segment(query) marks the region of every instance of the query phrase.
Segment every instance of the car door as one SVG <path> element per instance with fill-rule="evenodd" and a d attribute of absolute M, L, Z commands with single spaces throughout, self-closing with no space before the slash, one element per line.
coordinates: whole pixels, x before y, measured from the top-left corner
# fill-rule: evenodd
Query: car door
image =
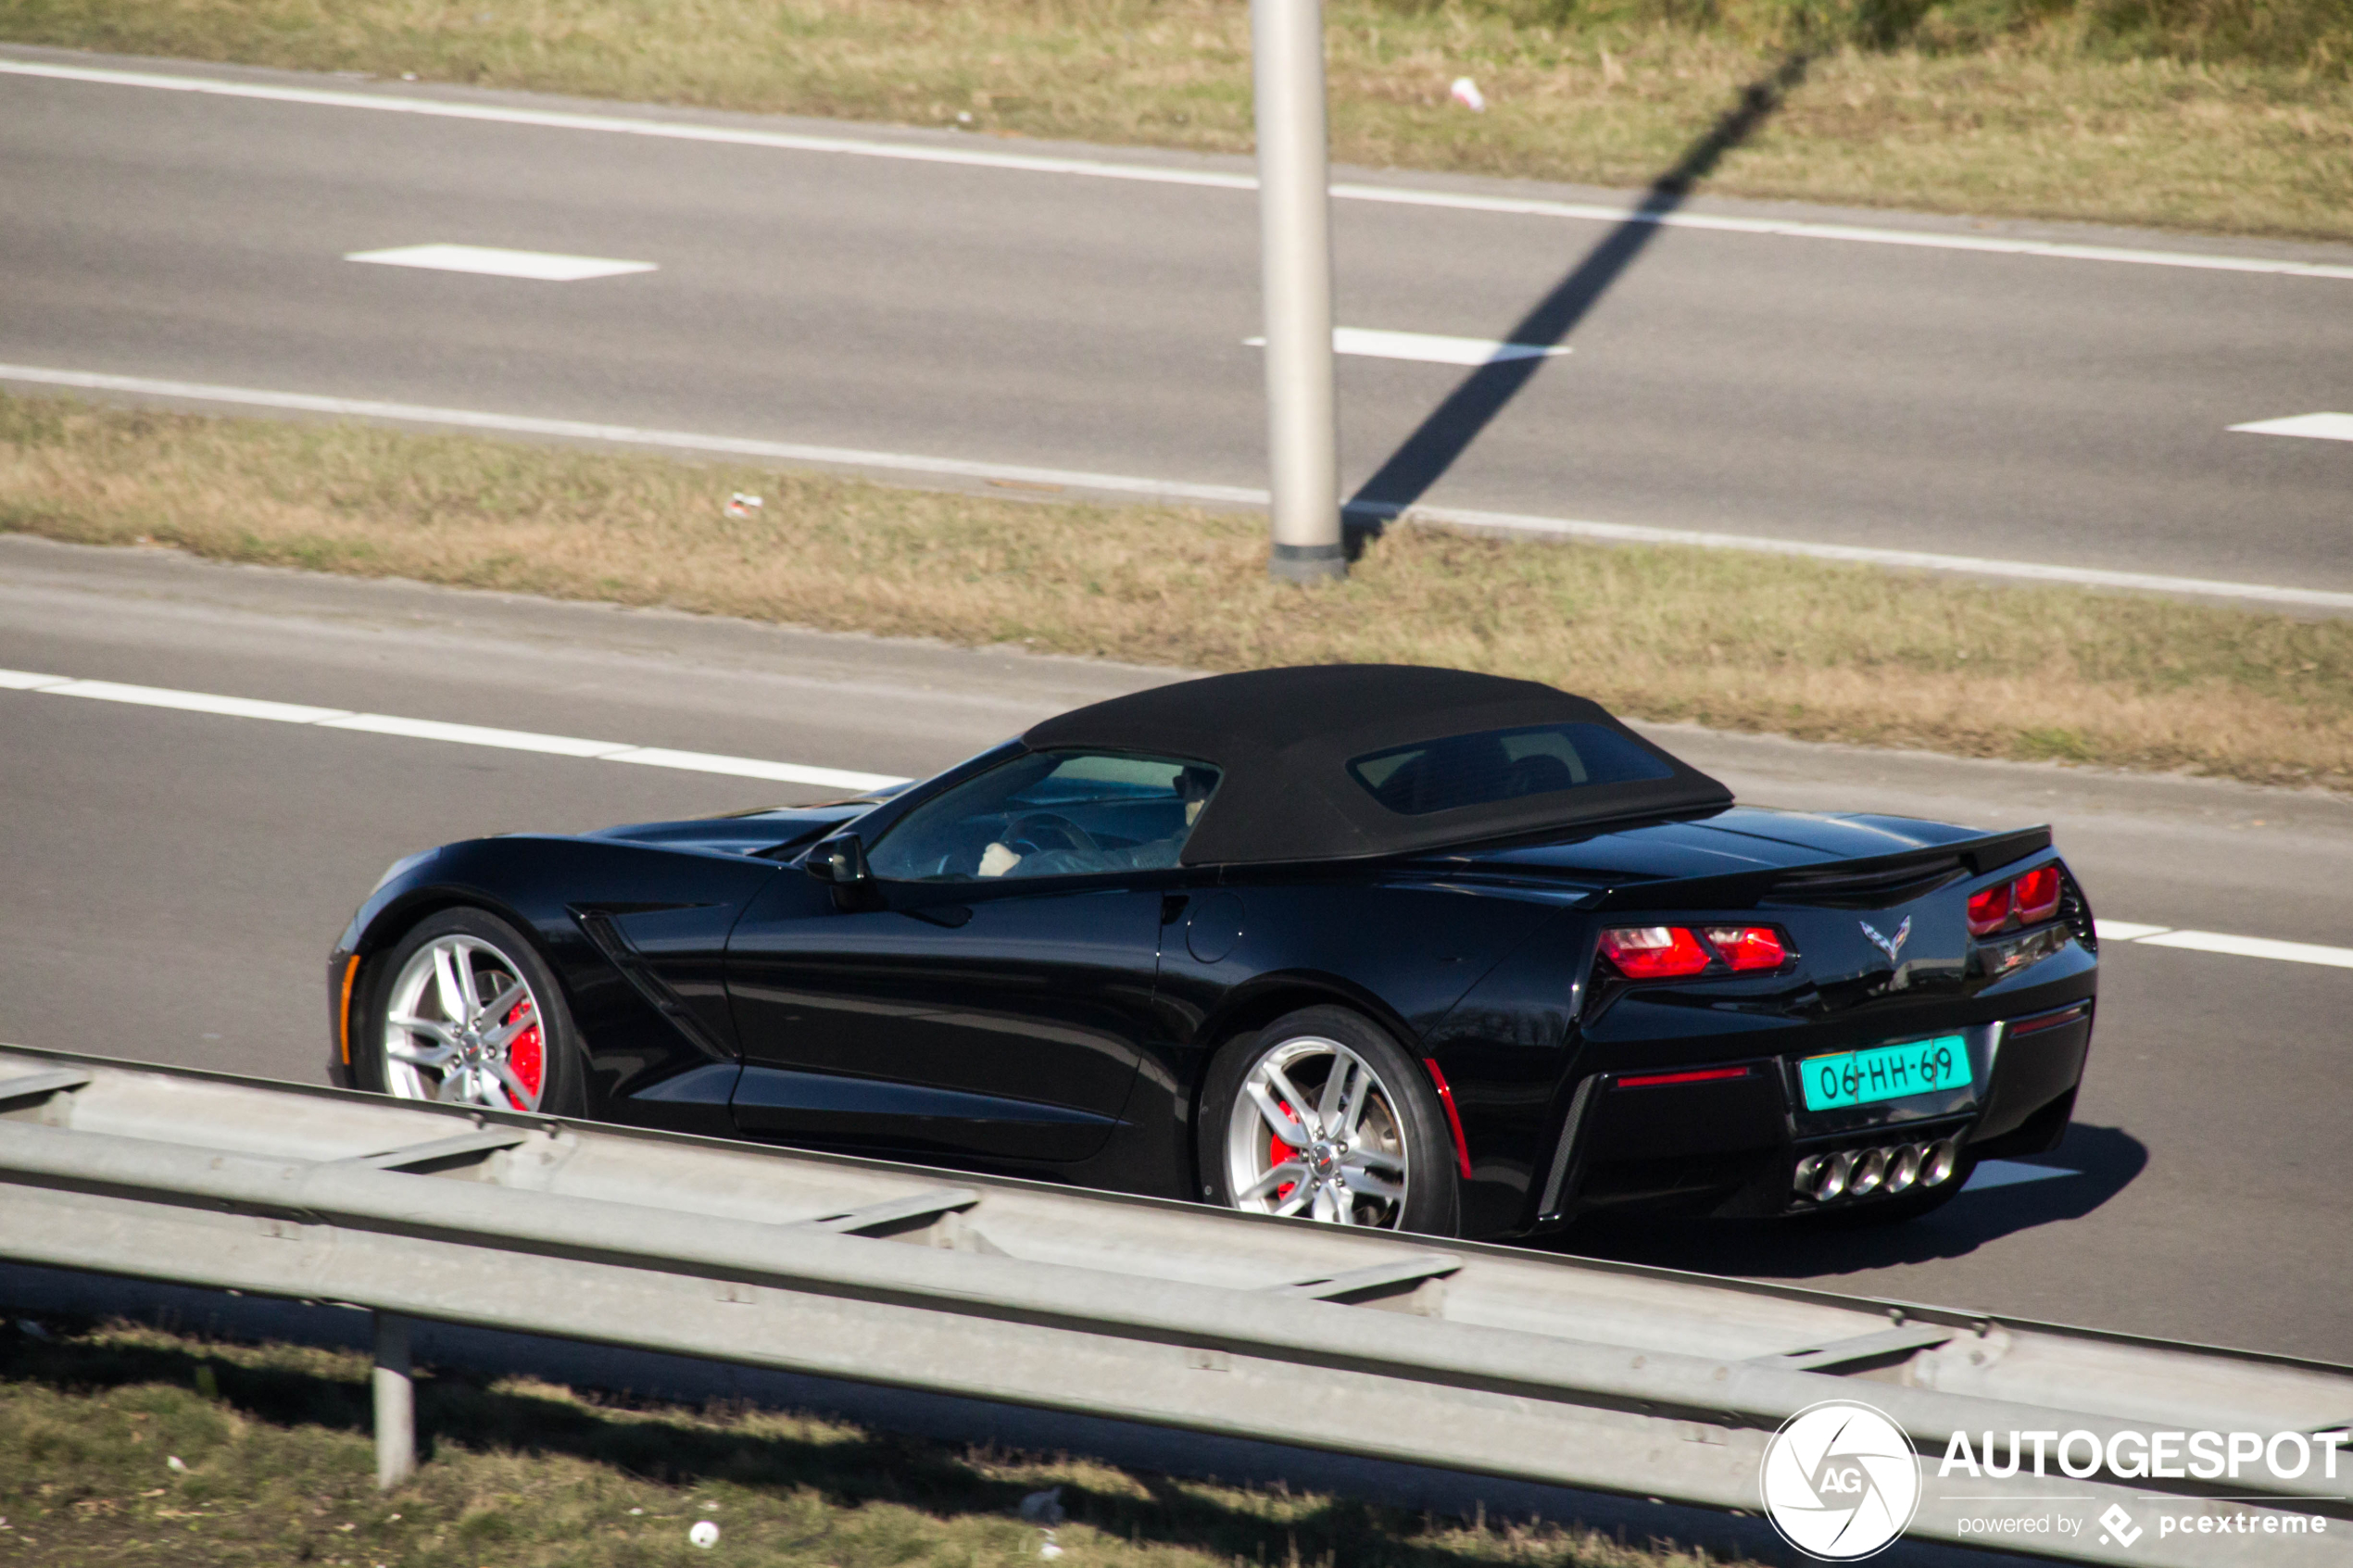
<path fill-rule="evenodd" d="M 797 871 L 779 878 L 737 924 L 728 950 L 729 990 L 746 1061 L 732 1110 L 746 1135 L 867 1152 L 1008 1163 L 1077 1161 L 1097 1153 L 1119 1120 L 1150 1034 L 1163 897 L 1188 820 L 1181 763 L 1027 756 L 913 809 L 870 849 L 875 881 L 852 898 Z"/>

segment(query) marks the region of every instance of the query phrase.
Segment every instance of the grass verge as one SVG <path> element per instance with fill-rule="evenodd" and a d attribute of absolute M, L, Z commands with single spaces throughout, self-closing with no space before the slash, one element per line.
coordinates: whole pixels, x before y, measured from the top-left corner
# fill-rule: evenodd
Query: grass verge
<path fill-rule="evenodd" d="M 859 481 L 368 428 L 170 414 L 0 395 L 0 529 L 94 545 L 166 545 L 215 558 L 734 615 L 812 626 L 1216 670 L 1315 661 L 1385 660 L 1443 664 L 1538 679 L 1582 693 L 1632 717 L 1970 755 L 2203 771 L 2259 782 L 2353 787 L 2353 620 L 2296 621 L 2281 615 L 2060 588 L 2009 586 L 1730 552 L 1513 541 L 1416 527 L 1377 540 L 1347 581 L 1303 591 L 1266 581 L 1263 519 L 1180 508 L 1046 503 L 889 488 Z M 765 496 L 753 517 L 728 519 L 723 505 L 738 489 Z"/>
<path fill-rule="evenodd" d="M 2353 5 L 2344 0 L 1348 0 L 1327 6 L 1333 149 L 1341 161 L 1640 186 L 1667 171 L 1750 84 L 1803 50 L 1811 67 L 1758 133 L 1727 153 L 1705 178 L 1708 191 L 1753 196 L 2353 240 Z M 690 105 L 1231 152 L 1251 146 L 1246 7 L 1233 0 L 0 0 L 0 38 L 31 43 Z M 1490 107 L 1477 115 L 1448 100 L 1449 82 L 1466 74 L 1480 83 Z"/>
<path fill-rule="evenodd" d="M 432 1449 L 414 1482 L 387 1498 L 374 1490 L 365 1356 L 351 1351 L 210 1342 L 117 1323 L 39 1340 L 0 1325 L 0 1561 L 57 1565 L 318 1563 L 323 1568 L 643 1567 L 667 1563 L 984 1568 L 1039 1562 L 1043 1535 L 1015 1517 L 1023 1495 L 1058 1486 L 1070 1520 L 1054 1533 L 1065 1568 L 1703 1568 L 1704 1559 L 1553 1526 L 1442 1521 L 1339 1499 L 1132 1474 L 1098 1464 L 895 1438 L 811 1417 L 722 1408 L 695 1411 L 598 1399 L 535 1381 L 427 1374 L 419 1383 L 419 1418 Z M 720 1525 L 716 1548 L 691 1547 L 686 1531 L 700 1518 Z"/>

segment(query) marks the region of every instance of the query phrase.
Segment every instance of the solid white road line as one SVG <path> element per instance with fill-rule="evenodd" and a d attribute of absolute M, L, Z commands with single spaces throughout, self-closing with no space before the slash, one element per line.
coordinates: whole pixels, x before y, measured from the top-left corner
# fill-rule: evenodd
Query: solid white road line
<path fill-rule="evenodd" d="M 1269 500 L 1265 490 L 865 450 L 728 437 L 626 426 L 484 412 L 0 364 L 0 382 L 16 382 L 355 418 L 770 459 L 948 477 L 1000 480 L 1054 488 L 1080 488 L 1158 499 L 1264 507 Z"/>
<path fill-rule="evenodd" d="M 1403 512 L 1402 520 L 1607 542 L 1737 550 L 1904 569 L 1956 572 L 1981 576 L 2182 596 L 2218 597 L 2353 610 L 2353 593 L 2126 571 L 1939 553 L 1785 540 L 1770 537 L 1507 513 L 1419 504 Z"/>
<path fill-rule="evenodd" d="M 0 669 L 0 689 L 118 702 L 221 716 L 256 719 L 322 728 L 681 770 L 862 792 L 907 783 L 903 778 L 760 759 L 395 716 Z M 2353 969 L 2353 949 L 2103 920 L 2096 922 L 2097 935 L 2104 940 Z"/>
<path fill-rule="evenodd" d="M 354 713 L 321 721 L 321 727 L 395 736 L 589 759 L 604 757 L 631 749 L 625 743 L 607 742 L 457 723 L 367 713 Z"/>
<path fill-rule="evenodd" d="M 894 776 L 535 733 L 53 675 L 0 669 L 0 689 L 87 698 L 214 715 L 271 721 L 328 729 L 729 775 L 861 793 L 909 782 Z"/>
<path fill-rule="evenodd" d="M 0 58 L 0 74 L 310 106 L 824 154 L 1247 192 L 1256 190 L 1255 179 L 1242 173 L 848 136 L 802 134 L 623 116 L 539 110 L 376 93 L 299 88 L 202 77 Z M 1631 223 L 1717 232 L 1883 245 L 1984 254 L 2353 281 L 2353 265 L 2004 238 L 1846 224 L 1817 223 L 1342 182 L 1329 187 L 1333 199 L 1617 224 Z"/>
<path fill-rule="evenodd" d="M 1986 1160 L 1980 1162 L 1962 1190 L 1975 1191 L 2080 1175 L 2077 1171 L 2002 1160 Z"/>
<path fill-rule="evenodd" d="M 34 688 L 46 694 L 215 715 L 308 725 L 347 717 L 346 710 L 91 680 L 69 680 Z"/>
<path fill-rule="evenodd" d="M 1572 352 L 1568 346 L 1549 346 L 1465 337 L 1384 330 L 1335 327 L 1332 344 L 1336 354 L 1471 367 L 1526 359 L 1565 356 Z M 1267 341 L 1262 335 L 1244 339 L 1244 345 L 1263 348 Z"/>
<path fill-rule="evenodd" d="M 643 428 L 15 365 L 0 364 L 0 382 L 103 391 L 207 403 L 711 454 L 930 476 L 975 479 L 1180 502 L 1264 508 L 1270 498 L 1264 489 L 711 435 Z M 2353 610 L 2353 593 L 1707 532 L 1419 505 L 1402 513 L 1369 506 L 1351 508 L 1359 515 L 1561 538 L 1745 551 L 1909 570 L 1926 570 L 2016 580 Z"/>
<path fill-rule="evenodd" d="M 2233 432 L 2347 441 L 2353 441 L 2353 414 L 2335 412 L 2321 412 L 2234 425 L 2227 428 Z"/>
<path fill-rule="evenodd" d="M 652 263 L 442 243 L 435 243 L 346 254 L 344 259 L 354 262 L 552 282 L 572 282 L 658 270 L 658 264 Z"/>
<path fill-rule="evenodd" d="M 2103 941 L 2120 941 L 2161 947 L 2353 969 L 2353 948 L 2246 936 L 2098 919 L 2095 930 Z"/>
<path fill-rule="evenodd" d="M 2232 956 L 2247 957 L 2348 969 L 2353 969 L 2353 949 L 2194 930 L 2174 930 L 2139 939 L 2140 945 Z"/>

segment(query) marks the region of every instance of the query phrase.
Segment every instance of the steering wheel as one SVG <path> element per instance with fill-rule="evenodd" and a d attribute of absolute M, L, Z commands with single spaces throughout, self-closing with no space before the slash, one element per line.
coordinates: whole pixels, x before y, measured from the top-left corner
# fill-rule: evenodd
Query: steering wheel
<path fill-rule="evenodd" d="M 1097 852 L 1100 847 L 1087 831 L 1067 818 L 1054 812 L 1029 812 L 1009 820 L 1000 839 L 1008 847 L 1025 855 L 1055 849 Z"/>

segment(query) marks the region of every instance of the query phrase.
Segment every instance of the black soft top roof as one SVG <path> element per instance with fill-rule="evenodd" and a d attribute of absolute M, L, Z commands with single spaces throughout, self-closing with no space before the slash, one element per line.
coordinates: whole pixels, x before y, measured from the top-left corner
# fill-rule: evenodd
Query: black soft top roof
<path fill-rule="evenodd" d="M 1181 853 L 1186 865 L 1386 856 L 1641 816 L 1728 807 L 1733 798 L 1726 787 L 1635 734 L 1597 704 L 1541 684 L 1447 669 L 1395 665 L 1330 665 L 1265 670 L 1176 683 L 1070 711 L 1032 727 L 1021 739 L 1031 750 L 1107 750 L 1196 760 L 1220 768 L 1224 777 Z M 1368 754 L 1481 732 L 1562 723 L 1602 725 L 1660 760 L 1669 771 L 1665 778 L 1603 784 L 1413 815 L 1391 811 L 1350 775 L 1347 763 Z"/>

